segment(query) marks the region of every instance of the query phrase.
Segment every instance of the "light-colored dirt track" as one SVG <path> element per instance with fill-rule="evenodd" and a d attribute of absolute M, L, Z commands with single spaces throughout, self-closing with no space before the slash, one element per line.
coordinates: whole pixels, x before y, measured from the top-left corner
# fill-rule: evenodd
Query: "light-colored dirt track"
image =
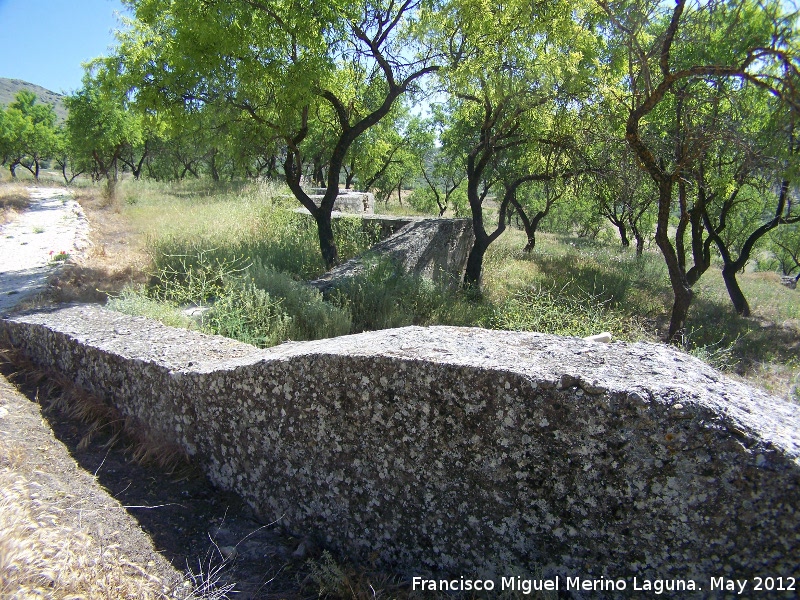
<path fill-rule="evenodd" d="M 24 298 L 41 291 L 49 278 L 64 262 L 52 259 L 62 252 L 73 258 L 88 247 L 88 223 L 81 207 L 66 190 L 55 188 L 30 188 L 29 192 L 31 196 L 30 208 L 0 230 L 0 314 L 8 313 Z"/>

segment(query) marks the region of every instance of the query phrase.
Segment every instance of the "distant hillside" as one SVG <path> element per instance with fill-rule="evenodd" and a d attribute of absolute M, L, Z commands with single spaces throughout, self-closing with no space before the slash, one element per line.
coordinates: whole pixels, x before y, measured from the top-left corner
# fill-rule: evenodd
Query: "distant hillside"
<path fill-rule="evenodd" d="M 17 93 L 22 90 L 28 90 L 34 92 L 37 96 L 39 102 L 48 103 L 55 106 L 55 110 L 59 121 L 64 121 L 67 115 L 67 111 L 63 101 L 63 96 L 46 89 L 40 86 L 16 79 L 0 78 L 0 105 L 7 106 L 13 101 Z"/>

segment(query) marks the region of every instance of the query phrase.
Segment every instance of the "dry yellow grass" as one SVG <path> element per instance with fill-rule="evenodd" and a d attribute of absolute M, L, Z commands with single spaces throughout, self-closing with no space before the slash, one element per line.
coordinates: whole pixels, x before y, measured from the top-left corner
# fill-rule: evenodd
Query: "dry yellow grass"
<path fill-rule="evenodd" d="M 24 210 L 28 206 L 30 199 L 28 192 L 23 185 L 16 183 L 5 183 L 0 186 L 0 225 L 4 224 L 14 219 L 16 214 Z"/>
<path fill-rule="evenodd" d="M 97 485 L 91 476 L 80 470 L 64 448 L 45 427 L 37 410 L 0 376 L 0 599 L 155 599 L 200 598 L 192 581 L 180 586 L 180 577 L 140 538 L 141 532 L 126 519 L 120 506 Z M 90 430 L 107 427 L 124 435 L 124 419 L 98 400 L 58 381 L 46 380 L 42 371 L 31 370 L 28 364 L 28 381 L 35 382 L 42 398 L 50 396 L 68 412 L 92 424 Z M 152 447 L 127 439 L 134 454 L 153 462 L 178 461 L 185 457 L 175 456 L 171 448 Z M 5 351 L 0 357 L 7 360 L 15 354 Z"/>
<path fill-rule="evenodd" d="M 107 444 L 123 443 L 136 462 L 145 465 L 152 465 L 169 474 L 189 466 L 189 459 L 184 449 L 176 443 L 157 436 L 130 417 L 126 417 L 105 401 L 84 391 L 59 373 L 38 368 L 18 351 L 12 349 L 8 340 L 0 340 L 0 360 L 14 365 L 16 371 L 14 379 L 23 379 L 40 390 L 38 401 L 48 410 L 56 410 L 69 418 L 77 419 L 88 426 L 78 447 L 86 448 L 98 432 L 103 430 L 111 436 Z"/>
<path fill-rule="evenodd" d="M 115 546 L 104 546 L 103 542 L 69 526 L 65 521 L 65 512 L 70 509 L 53 501 L 52 491 L 46 484 L 32 481 L 7 467 L 0 471 L 0 597 L 10 599 L 40 598 L 45 599 L 157 599 L 170 597 L 163 592 L 161 582 L 138 566 L 124 559 Z"/>

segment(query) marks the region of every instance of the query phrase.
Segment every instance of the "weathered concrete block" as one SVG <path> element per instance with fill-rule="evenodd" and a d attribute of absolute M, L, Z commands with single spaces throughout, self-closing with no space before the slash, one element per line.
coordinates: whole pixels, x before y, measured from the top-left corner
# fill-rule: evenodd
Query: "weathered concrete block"
<path fill-rule="evenodd" d="M 375 202 L 374 195 L 370 192 L 358 192 L 350 190 L 340 190 L 339 194 L 335 200 L 333 210 L 347 213 L 364 214 L 373 214 Z M 308 196 L 319 205 L 324 195 L 324 189 L 321 194 L 313 194 Z"/>
<path fill-rule="evenodd" d="M 260 350 L 231 340 L 166 327 L 151 321 L 86 306 L 21 316 L 0 322 L 3 335 L 40 365 L 57 369 L 143 424 L 180 442 L 218 485 L 238 491 L 266 520 L 280 518 L 294 530 L 315 532 L 342 552 L 414 575 L 429 570 L 458 575 L 507 575 L 514 568 L 585 577 L 692 578 L 704 591 L 694 597 L 709 597 L 709 577 L 797 576 L 800 537 L 800 408 L 731 380 L 700 361 L 662 345 L 591 342 L 547 335 L 446 327 L 409 327 Z"/>
<path fill-rule="evenodd" d="M 797 289 L 797 279 L 793 276 L 781 276 L 781 284 L 791 289 Z"/>
<path fill-rule="evenodd" d="M 425 219 L 408 223 L 396 233 L 375 245 L 364 255 L 351 260 L 333 269 L 310 284 L 325 293 L 336 287 L 339 282 L 364 273 L 370 261 L 376 257 L 389 259 L 397 262 L 406 273 L 431 280 L 445 287 L 454 288 L 461 285 L 468 255 L 474 241 L 474 233 L 470 219 Z"/>

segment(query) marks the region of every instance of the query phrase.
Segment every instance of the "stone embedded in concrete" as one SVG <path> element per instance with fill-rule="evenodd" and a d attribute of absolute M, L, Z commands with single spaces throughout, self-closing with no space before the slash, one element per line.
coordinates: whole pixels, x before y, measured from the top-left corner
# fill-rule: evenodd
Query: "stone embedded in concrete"
<path fill-rule="evenodd" d="M 469 252 L 474 242 L 474 233 L 470 219 L 424 219 L 407 224 L 396 233 L 375 245 L 368 252 L 333 269 L 310 284 L 325 293 L 336 287 L 340 282 L 365 273 L 370 262 L 376 258 L 382 258 L 395 261 L 405 273 L 431 280 L 445 287 L 456 288 L 461 284 Z"/>
<path fill-rule="evenodd" d="M 166 327 L 148 320 L 84 306 L 22 316 L 0 322 L 3 335 L 40 365 L 59 370 L 143 424 L 179 441 L 219 486 L 236 490 L 267 520 L 279 518 L 295 531 L 314 532 L 341 552 L 410 574 L 432 570 L 458 575 L 503 575 L 540 566 L 545 573 L 586 577 L 695 578 L 702 587 L 711 578 L 795 575 L 800 544 L 800 408 L 727 378 L 700 361 L 663 345 L 590 342 L 548 335 L 447 327 L 408 327 L 260 350 L 231 340 Z"/>

